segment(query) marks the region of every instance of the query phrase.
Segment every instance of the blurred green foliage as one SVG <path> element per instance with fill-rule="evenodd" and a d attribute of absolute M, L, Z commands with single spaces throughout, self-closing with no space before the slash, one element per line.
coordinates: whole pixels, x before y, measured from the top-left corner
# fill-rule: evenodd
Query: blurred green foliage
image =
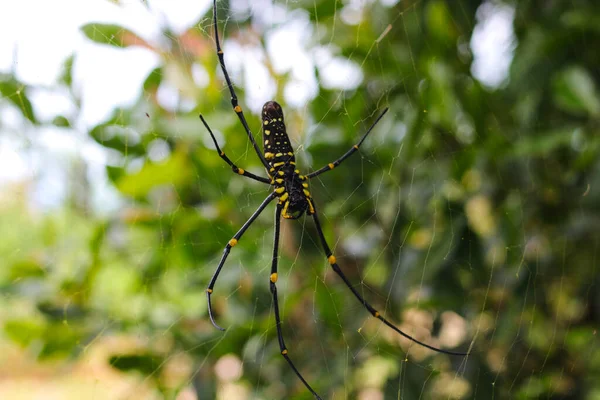
<path fill-rule="evenodd" d="M 369 317 L 325 263 L 312 222 L 284 222 L 279 287 L 286 341 L 293 360 L 314 388 L 326 398 L 542 398 L 597 399 L 600 395 L 600 358 L 597 335 L 600 312 L 597 269 L 600 239 L 600 34 L 600 5 L 592 0 L 503 2 L 514 9 L 515 46 L 508 82 L 495 90 L 484 87 L 471 75 L 473 56 L 469 46 L 482 1 L 401 1 L 390 7 L 376 2 L 366 8 L 360 25 L 341 21 L 342 1 L 313 0 L 281 3 L 306 13 L 315 32 L 307 50 L 323 44 L 362 67 L 364 78 L 358 89 L 346 92 L 321 87 L 316 98 L 302 110 L 285 106 L 288 128 L 305 171 L 321 167 L 348 149 L 385 105 L 391 109 L 355 157 L 312 183 L 311 190 L 320 209 L 326 234 L 342 266 L 361 292 L 391 319 L 426 342 L 471 349 L 466 359 L 434 354 L 402 341 Z M 225 150 L 237 164 L 256 173 L 262 170 L 230 105 L 215 55 L 210 10 L 197 27 L 179 36 L 170 33 L 166 47 L 145 42 L 129 30 L 114 25 L 88 24 L 81 29 L 90 40 L 116 47 L 144 46 L 159 55 L 163 64 L 148 76 L 138 102 L 87 132 L 90 137 L 112 154 L 106 174 L 126 205 L 107 216 L 94 215 L 89 204 L 69 201 L 64 208 L 42 216 L 28 209 L 27 190 L 13 186 L 0 202 L 0 281 L 3 335 L 42 359 L 78 358 L 100 338 L 123 335 L 143 338 L 142 343 L 107 356 L 114 369 L 142 374 L 168 399 L 191 385 L 199 398 L 228 397 L 228 387 L 237 385 L 248 398 L 309 399 L 309 394 L 279 354 L 268 282 L 273 226 L 271 207 L 262 214 L 230 255 L 213 295 L 218 321 L 229 329 L 223 334 L 208 323 L 204 291 L 226 243 L 268 193 L 268 188 L 232 174 L 215 152 L 196 115 L 201 112 L 221 137 Z M 23 124 L 44 125 L 35 118 L 26 87 L 11 76 L 0 77 L 1 107 L 12 105 L 23 114 Z M 192 110 L 166 110 L 157 100 L 157 89 L 166 82 L 196 104 Z M 228 24 L 223 36 L 230 42 L 262 34 L 249 16 Z M 243 375 L 227 381 L 217 366 L 228 354 L 243 362 Z M 191 73 L 195 63 L 208 71 L 209 85 L 199 88 Z M 72 58 L 66 61 L 63 82 L 79 105 L 71 78 Z M 152 161 L 148 150 L 157 143 L 169 150 L 164 160 Z M 172 365 L 189 365 L 180 380 L 168 378 Z M 258 116 L 245 112 L 255 134 L 259 134 Z M 74 124 L 60 116 L 51 123 L 65 130 Z M 274 75 L 280 94 L 291 77 Z M 72 182 L 73 198 L 90 183 Z M 228 20 L 228 5 L 223 3 L 218 20 Z M 235 87 L 244 105 L 244 84 Z"/>

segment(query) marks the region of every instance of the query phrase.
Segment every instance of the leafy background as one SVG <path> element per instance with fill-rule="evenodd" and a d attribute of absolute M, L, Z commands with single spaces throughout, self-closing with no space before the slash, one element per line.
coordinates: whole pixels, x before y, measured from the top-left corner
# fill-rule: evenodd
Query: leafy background
<path fill-rule="evenodd" d="M 288 107 L 282 92 L 292 77 L 269 68 L 286 112 L 289 131 L 304 169 L 317 169 L 348 149 L 385 105 L 391 109 L 358 154 L 340 168 L 313 181 L 311 189 L 320 208 L 326 236 L 356 287 L 392 320 L 428 343 L 471 351 L 466 359 L 434 354 L 400 339 L 367 315 L 325 263 L 311 221 L 283 222 L 279 288 L 286 341 L 298 368 L 324 398 L 519 398 L 600 399 L 600 356 L 597 333 L 600 316 L 597 271 L 600 230 L 600 90 L 600 8 L 596 1 L 558 2 L 403 1 L 392 5 L 372 2 L 362 8 L 362 23 L 353 25 L 341 20 L 343 2 L 313 0 L 281 3 L 289 10 L 304 11 L 316 32 L 308 48 L 327 43 L 361 68 L 364 78 L 355 90 L 342 91 L 321 86 L 315 99 L 301 108 Z M 194 28 L 182 34 L 166 32 L 162 44 L 148 42 L 122 26 L 93 23 L 80 27 L 87 40 L 124 48 L 143 47 L 157 54 L 162 64 L 146 77 L 140 98 L 130 107 L 116 109 L 109 119 L 84 131 L 74 123 L 77 113 L 44 120 L 28 98 L 35 88 L 9 73 L 0 76 L 1 109 L 17 110 L 30 147 L 37 146 L 35 132 L 50 126 L 93 139 L 110 155 L 105 175 L 123 200 L 117 208 L 100 214 L 93 205 L 92 186 L 84 159 L 69 159 L 68 197 L 51 211 L 35 209 L 31 200 L 36 178 L 3 186 L 0 193 L 0 377 L 0 398 L 44 398 L 53 392 L 61 398 L 304 399 L 312 398 L 279 355 L 268 283 L 273 227 L 272 209 L 265 211 L 230 255 L 213 297 L 219 322 L 230 328 L 223 334 L 212 327 L 207 317 L 204 291 L 227 241 L 268 194 L 268 187 L 233 175 L 216 154 L 197 117 L 202 112 L 234 161 L 254 173 L 262 170 L 231 108 L 216 58 L 209 9 Z M 515 43 L 507 81 L 493 89 L 473 78 L 470 42 L 479 16 L 488 7 L 513 7 Z M 262 37 L 252 14 L 230 16 L 228 3 L 220 3 L 219 19 L 228 41 L 245 43 Z M 73 58 L 68 58 L 60 83 L 78 109 L 82 105 L 72 77 Z M 174 87 L 183 101 L 174 108 L 163 107 L 157 97 L 162 84 Z M 208 84 L 199 85 L 192 75 L 196 65 L 208 72 Z M 246 113 L 254 132 L 259 132 L 258 116 Z M 244 80 L 237 76 L 237 93 L 245 99 Z M 9 123 L 4 112 L 0 127 L 6 136 Z"/>

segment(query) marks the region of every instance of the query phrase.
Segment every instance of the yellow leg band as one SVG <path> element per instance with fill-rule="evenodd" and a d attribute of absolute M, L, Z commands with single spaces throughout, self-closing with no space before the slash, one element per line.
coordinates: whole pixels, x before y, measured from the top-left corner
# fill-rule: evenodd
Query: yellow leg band
<path fill-rule="evenodd" d="M 280 353 L 283 355 L 287 355 L 288 354 L 288 350 L 286 349 L 285 349 Z"/>
<path fill-rule="evenodd" d="M 238 242 L 238 240 L 234 238 L 233 238 L 227 243 L 232 247 L 234 247 Z"/>
<path fill-rule="evenodd" d="M 282 211 L 282 214 L 284 218 L 289 218 L 291 217 L 287 214 L 287 210 L 289 206 L 289 201 L 286 201 L 284 207 Z"/>
<path fill-rule="evenodd" d="M 270 280 L 272 283 L 276 283 L 278 279 L 278 274 L 276 273 L 272 273 L 270 276 Z"/>
<path fill-rule="evenodd" d="M 236 113 L 240 113 L 242 112 L 242 108 L 238 105 L 239 106 L 234 107 L 234 109 Z"/>
<path fill-rule="evenodd" d="M 334 255 L 330 255 L 328 258 L 328 263 L 329 261 L 330 265 L 332 265 L 336 263 L 336 257 Z"/>

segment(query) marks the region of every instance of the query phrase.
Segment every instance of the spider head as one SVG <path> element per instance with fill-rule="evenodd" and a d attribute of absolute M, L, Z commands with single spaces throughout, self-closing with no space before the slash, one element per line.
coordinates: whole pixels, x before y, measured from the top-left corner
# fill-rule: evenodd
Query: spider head
<path fill-rule="evenodd" d="M 281 106 L 277 102 L 273 101 L 269 101 L 264 104 L 263 109 L 262 116 L 263 120 L 275 120 L 283 123 L 283 111 Z"/>

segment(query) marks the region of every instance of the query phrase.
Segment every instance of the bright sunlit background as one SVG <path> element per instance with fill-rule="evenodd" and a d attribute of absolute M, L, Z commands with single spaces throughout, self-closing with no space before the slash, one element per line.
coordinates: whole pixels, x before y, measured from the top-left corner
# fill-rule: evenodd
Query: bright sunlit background
<path fill-rule="evenodd" d="M 73 132 L 49 127 L 37 133 L 36 146 L 30 146 L 30 137 L 18 131 L 22 125 L 19 113 L 9 108 L 1 108 L 5 134 L 0 135 L 0 184 L 35 177 L 35 192 L 32 197 L 33 205 L 48 210 L 64 202 L 70 163 L 62 162 L 76 154 L 84 158 L 88 166 L 97 211 L 106 212 L 119 206 L 119 196 L 109 185 L 105 176 L 106 156 L 104 149 L 84 134 L 85 130 L 107 119 L 114 109 L 130 105 L 140 96 L 144 79 L 160 62 L 155 52 L 138 47 L 120 49 L 91 42 L 79 29 L 89 22 L 117 24 L 131 30 L 146 41 L 158 44 L 164 41 L 164 29 L 180 34 L 191 28 L 206 29 L 196 23 L 210 8 L 211 2 L 207 0 L 148 1 L 62 0 L 49 2 L 38 0 L 24 0 L 6 5 L 0 17 L 0 72 L 13 73 L 20 81 L 38 87 L 29 95 L 40 120 L 49 121 L 59 115 L 67 115 L 73 118 Z M 266 31 L 265 46 L 276 70 L 281 73 L 290 72 L 294 77 L 284 90 L 285 100 L 290 106 L 301 107 L 316 96 L 317 85 L 346 90 L 355 88 L 363 81 L 360 68 L 340 57 L 335 58 L 327 48 L 316 48 L 307 53 L 306 44 L 312 34 L 306 14 L 286 12 L 284 8 L 266 1 L 232 2 L 232 14 L 253 14 L 261 30 Z M 486 2 L 480 9 L 470 46 L 474 56 L 473 75 L 492 90 L 506 81 L 515 41 L 512 30 L 513 8 Z M 230 70 L 238 82 L 243 82 L 246 90 L 246 105 L 256 113 L 264 103 L 275 97 L 275 84 L 264 67 L 263 51 L 252 38 L 243 48 L 236 42 L 227 42 L 226 48 Z M 64 61 L 74 55 L 73 76 L 74 86 L 81 101 L 80 112 L 75 116 L 75 107 L 57 83 L 64 69 Z M 167 108 L 180 107 L 180 94 L 166 83 L 159 92 L 159 101 Z M 349 2 L 341 16 L 351 23 L 366 5 L 360 2 Z M 206 72 L 199 67 L 195 75 L 200 86 L 208 85 Z M 318 83 L 314 72 L 314 63 L 318 63 L 320 74 Z M 287 23 L 274 29 L 265 25 L 268 21 L 274 24 Z M 386 2 L 391 8 L 395 2 Z M 28 15 L 25 19 L 15 16 Z"/>

